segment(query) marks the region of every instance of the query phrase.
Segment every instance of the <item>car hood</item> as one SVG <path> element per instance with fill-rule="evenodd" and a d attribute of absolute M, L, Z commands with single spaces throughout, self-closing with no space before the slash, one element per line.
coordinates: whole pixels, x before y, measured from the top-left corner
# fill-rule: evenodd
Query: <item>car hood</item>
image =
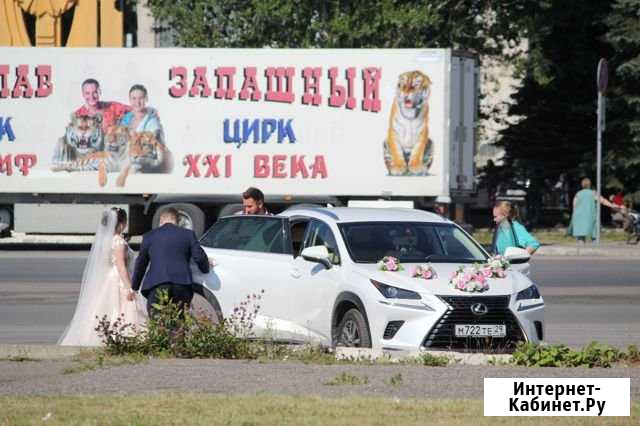
<path fill-rule="evenodd" d="M 404 270 L 395 272 L 379 271 L 377 264 L 355 264 L 354 273 L 385 284 L 421 293 L 436 295 L 475 295 L 479 294 L 486 295 L 511 295 L 529 287 L 533 284 L 526 276 L 512 269 L 506 270 L 506 278 L 488 278 L 489 289 L 480 293 L 468 293 L 453 288 L 449 281 L 453 273 L 461 266 L 469 266 L 468 264 L 442 263 L 430 263 L 436 273 L 436 278 L 431 279 L 411 278 L 411 272 L 415 266 L 420 264 L 402 264 Z"/>

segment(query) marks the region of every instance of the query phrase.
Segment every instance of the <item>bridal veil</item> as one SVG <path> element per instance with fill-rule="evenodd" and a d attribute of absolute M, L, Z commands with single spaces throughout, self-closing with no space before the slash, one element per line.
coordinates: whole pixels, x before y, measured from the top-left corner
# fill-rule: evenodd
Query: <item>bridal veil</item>
<path fill-rule="evenodd" d="M 112 244 L 117 222 L 116 211 L 108 210 L 103 212 L 83 274 L 79 296 L 74 315 L 70 323 L 58 341 L 59 345 L 82 346 L 101 346 L 101 341 L 95 330 L 97 323 L 96 315 L 100 317 L 104 314 L 103 304 L 110 302 L 103 297 L 105 280 L 109 270 Z"/>

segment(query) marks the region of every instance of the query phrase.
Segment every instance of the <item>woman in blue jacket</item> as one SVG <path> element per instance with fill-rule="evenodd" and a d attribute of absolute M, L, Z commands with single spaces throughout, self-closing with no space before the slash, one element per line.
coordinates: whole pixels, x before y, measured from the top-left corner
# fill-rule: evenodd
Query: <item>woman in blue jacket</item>
<path fill-rule="evenodd" d="M 497 254 L 503 255 L 505 251 L 508 247 L 517 247 L 525 249 L 532 254 L 539 248 L 540 244 L 526 229 L 518 220 L 518 214 L 517 207 L 508 201 L 500 201 L 493 207 L 493 217 L 496 224 L 494 232 L 492 247 L 492 251 Z"/>

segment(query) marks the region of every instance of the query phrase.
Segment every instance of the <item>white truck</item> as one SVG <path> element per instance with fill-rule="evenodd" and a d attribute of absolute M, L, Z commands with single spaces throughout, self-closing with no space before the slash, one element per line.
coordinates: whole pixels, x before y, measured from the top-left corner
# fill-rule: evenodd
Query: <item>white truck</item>
<path fill-rule="evenodd" d="M 295 203 L 346 205 L 373 200 L 401 201 L 419 208 L 430 208 L 435 201 L 460 203 L 474 192 L 474 144 L 477 101 L 475 58 L 445 49 L 136 49 L 2 48 L 0 57 L 0 228 L 29 232 L 92 232 L 96 217 L 87 230 L 78 230 L 80 205 L 113 204 L 129 206 L 131 233 L 138 234 L 152 227 L 163 209 L 171 205 L 180 211 L 181 221 L 199 234 L 220 215 L 233 212 L 241 201 L 241 193 L 249 186 L 259 187 L 266 195 L 266 204 L 276 211 Z M 54 225 L 46 219 L 54 215 L 65 218 Z"/>

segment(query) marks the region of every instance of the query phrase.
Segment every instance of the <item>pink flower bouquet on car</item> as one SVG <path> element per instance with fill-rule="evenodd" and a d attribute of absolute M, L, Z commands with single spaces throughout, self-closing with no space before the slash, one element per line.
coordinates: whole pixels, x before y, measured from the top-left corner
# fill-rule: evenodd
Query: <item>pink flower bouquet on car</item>
<path fill-rule="evenodd" d="M 433 267 L 429 265 L 419 265 L 414 267 L 410 275 L 414 278 L 419 278 L 427 280 L 432 279 L 438 277 Z"/>
<path fill-rule="evenodd" d="M 506 275 L 506 270 L 509 268 L 510 264 L 505 257 L 500 255 L 495 255 L 497 256 L 490 257 L 487 261 L 483 266 L 483 268 L 491 270 L 491 278 L 504 278 Z"/>
<path fill-rule="evenodd" d="M 392 256 L 385 256 L 377 263 L 378 269 L 382 271 L 386 271 L 395 272 L 405 270 L 398 259 Z"/>
<path fill-rule="evenodd" d="M 457 290 L 468 292 L 482 292 L 489 289 L 488 279 L 485 275 L 484 269 L 482 266 L 472 265 L 474 266 L 459 267 L 451 276 L 450 282 Z"/>
<path fill-rule="evenodd" d="M 488 259 L 486 263 L 463 267 L 459 267 L 451 276 L 450 283 L 457 289 L 461 291 L 472 292 L 481 292 L 489 289 L 489 285 L 488 280 L 492 278 L 505 278 L 507 269 L 510 265 L 505 257 L 497 255 Z"/>

